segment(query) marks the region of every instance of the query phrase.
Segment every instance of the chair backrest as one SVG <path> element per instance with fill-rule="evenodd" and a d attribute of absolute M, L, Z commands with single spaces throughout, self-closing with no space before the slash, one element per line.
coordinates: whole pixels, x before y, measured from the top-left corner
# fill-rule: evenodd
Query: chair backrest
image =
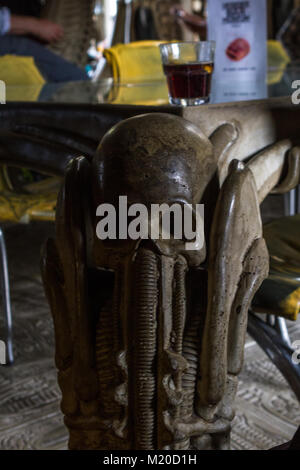
<path fill-rule="evenodd" d="M 160 39 L 165 40 L 191 40 L 192 38 L 191 32 L 181 24 L 176 21 L 175 15 L 172 15 L 171 10 L 175 3 L 179 6 L 183 7 L 187 11 L 192 12 L 192 0 L 180 0 L 175 2 L 171 0 L 156 0 L 152 2 L 151 1 L 153 10 L 157 28 L 157 32 Z"/>
<path fill-rule="evenodd" d="M 278 34 L 278 39 L 281 40 L 284 46 L 288 51 L 292 59 L 296 60 L 300 58 L 300 54 L 299 50 L 300 46 L 299 36 L 300 18 L 300 6 L 292 12 L 280 30 Z"/>
<path fill-rule="evenodd" d="M 66 59 L 80 66 L 86 65 L 87 61 L 87 51 L 91 40 L 94 36 L 94 32 L 93 15 L 95 0 L 48 0 L 42 12 L 42 17 L 46 18 L 59 24 L 64 28 L 64 38 L 56 44 L 50 46 L 50 49 L 62 56 Z"/>

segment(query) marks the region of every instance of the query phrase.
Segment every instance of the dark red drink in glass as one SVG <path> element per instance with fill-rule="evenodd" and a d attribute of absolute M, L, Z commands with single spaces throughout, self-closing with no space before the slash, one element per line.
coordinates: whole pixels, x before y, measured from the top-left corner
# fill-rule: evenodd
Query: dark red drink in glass
<path fill-rule="evenodd" d="M 199 62 L 201 63 L 173 64 L 164 65 L 164 70 L 167 80 L 170 96 L 175 99 L 186 100 L 199 100 L 202 102 L 208 102 L 211 89 L 211 83 L 213 68 L 213 62 Z"/>
<path fill-rule="evenodd" d="M 175 42 L 165 43 L 160 45 L 160 50 L 164 72 L 166 76 L 169 90 L 169 100 L 171 104 L 186 106 L 193 106 L 203 104 L 209 101 L 214 63 L 215 41 L 192 41 L 190 42 Z"/>

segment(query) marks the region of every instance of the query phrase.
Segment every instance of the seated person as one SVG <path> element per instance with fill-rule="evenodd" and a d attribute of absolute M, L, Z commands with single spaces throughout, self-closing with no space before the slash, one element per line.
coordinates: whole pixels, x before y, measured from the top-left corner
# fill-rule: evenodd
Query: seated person
<path fill-rule="evenodd" d="M 276 38 L 281 41 L 288 52 L 292 60 L 300 60 L 300 36 L 299 32 L 300 26 L 300 6 L 299 8 L 294 9 L 280 30 Z"/>
<path fill-rule="evenodd" d="M 87 74 L 80 68 L 47 49 L 42 43 L 51 43 L 60 40 L 63 36 L 63 29 L 58 25 L 46 19 L 42 19 L 30 16 L 13 15 L 7 7 L 0 7 L 0 56 L 8 54 L 33 57 L 37 66 L 47 82 L 51 82 L 55 83 L 68 81 L 87 80 Z"/>

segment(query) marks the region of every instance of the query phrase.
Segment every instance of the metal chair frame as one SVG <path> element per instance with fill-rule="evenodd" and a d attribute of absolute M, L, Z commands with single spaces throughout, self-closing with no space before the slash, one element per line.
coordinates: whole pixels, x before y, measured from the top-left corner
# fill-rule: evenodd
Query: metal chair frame
<path fill-rule="evenodd" d="M 295 364 L 292 359 L 294 351 L 291 342 L 285 318 L 267 314 L 265 322 L 260 316 L 258 317 L 253 311 L 249 311 L 248 332 L 264 351 L 275 365 L 280 371 L 290 385 L 299 401 L 300 401 L 300 364 Z M 293 216 L 300 213 L 300 184 L 294 189 L 284 195 L 285 213 L 286 216 Z"/>
<path fill-rule="evenodd" d="M 6 364 L 12 364 L 14 361 L 13 350 L 12 317 L 11 309 L 10 290 L 7 255 L 6 246 L 4 235 L 2 228 L 0 228 L 0 271 L 1 283 L 2 305 L 4 312 L 5 317 L 6 345 Z"/>

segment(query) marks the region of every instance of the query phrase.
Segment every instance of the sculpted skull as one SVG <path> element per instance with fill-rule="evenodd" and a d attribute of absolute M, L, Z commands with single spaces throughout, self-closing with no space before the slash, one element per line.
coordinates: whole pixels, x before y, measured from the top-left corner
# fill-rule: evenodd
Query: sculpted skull
<path fill-rule="evenodd" d="M 112 204 L 117 210 L 118 219 L 119 196 L 127 196 L 128 207 L 134 204 L 143 204 L 151 214 L 151 205 L 167 203 L 170 207 L 174 204 L 180 204 L 182 210 L 188 203 L 192 209 L 195 218 L 195 205 L 200 203 L 201 197 L 207 183 L 214 171 L 215 167 L 212 156 L 212 145 L 205 135 L 191 123 L 173 115 L 157 113 L 143 115 L 131 118 L 116 125 L 105 135 L 100 144 L 93 165 L 93 198 L 96 204 Z M 171 240 L 164 240 L 162 235 L 159 240 L 153 241 L 159 252 L 173 256 L 180 253 L 185 254 L 190 264 L 199 265 L 205 257 L 205 242 L 192 251 L 186 251 L 185 247 L 186 239 L 178 240 L 171 236 Z M 131 250 L 140 242 L 128 240 L 118 240 L 114 245 L 118 244 L 120 250 Z M 203 220 L 200 227 L 203 232 Z M 102 248 L 105 252 L 106 242 Z M 150 219 L 146 224 L 151 224 Z"/>

